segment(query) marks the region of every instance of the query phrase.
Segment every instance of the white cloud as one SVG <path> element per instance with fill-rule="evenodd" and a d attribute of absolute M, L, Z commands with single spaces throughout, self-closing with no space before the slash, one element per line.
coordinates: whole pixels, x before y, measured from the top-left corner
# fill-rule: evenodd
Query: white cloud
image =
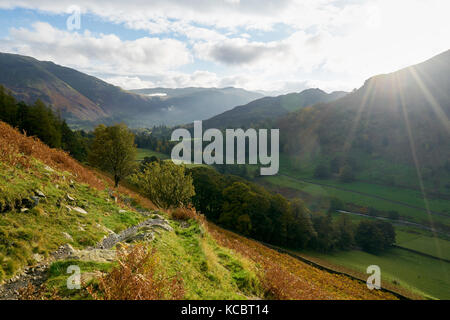
<path fill-rule="evenodd" d="M 96 1 L 80 0 L 77 3 L 83 14 L 88 12 L 114 23 L 121 24 L 127 28 L 148 31 L 150 36 L 132 41 L 125 41 L 114 35 L 93 35 L 89 33 L 69 33 L 42 23 L 35 24 L 32 29 L 15 29 L 10 32 L 9 39 L 0 44 L 0 50 L 25 54 L 99 74 L 105 74 L 115 83 L 127 87 L 148 86 L 148 84 L 177 87 L 194 85 L 209 86 L 238 86 L 254 90 L 289 90 L 311 85 L 330 90 L 359 88 L 365 79 L 376 74 L 392 71 L 421 61 L 450 48 L 450 24 L 447 16 L 450 9 L 450 0 L 363 0 L 359 1 L 345 0 L 160 0 L 100 0 Z M 0 8 L 25 7 L 58 14 L 66 14 L 66 10 L 74 0 L 2 0 Z M 276 30 L 280 24 L 287 31 L 276 37 Z M 190 74 L 180 72 L 180 66 L 189 65 Z M 272 36 L 264 39 L 265 31 L 273 31 Z"/>
<path fill-rule="evenodd" d="M 103 77 L 103 79 L 107 82 L 115 85 L 127 90 L 134 89 L 146 88 L 150 88 L 155 86 L 153 82 L 151 81 L 142 80 L 142 79 L 136 76 L 114 76 L 112 77 Z"/>
<path fill-rule="evenodd" d="M 56 63 L 86 70 L 91 70 L 97 73 L 130 74 L 149 74 L 179 67 L 192 61 L 191 55 L 185 44 L 175 39 L 164 39 L 144 37 L 131 41 L 125 41 L 113 34 L 101 34 L 95 37 L 88 31 L 81 33 L 64 31 L 55 28 L 47 23 L 38 22 L 33 24 L 32 29 L 23 28 L 10 30 L 9 38 L 0 44 L 1 50 L 32 56 L 41 60 L 50 60 Z"/>

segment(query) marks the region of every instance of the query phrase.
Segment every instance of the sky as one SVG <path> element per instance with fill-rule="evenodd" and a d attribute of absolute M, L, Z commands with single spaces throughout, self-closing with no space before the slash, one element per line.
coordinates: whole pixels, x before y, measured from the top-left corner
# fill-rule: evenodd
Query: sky
<path fill-rule="evenodd" d="M 377 74 L 386 73 L 423 61 L 450 48 L 450 1 L 446 0 L 207 0 L 57 0 L 0 0 L 0 51 L 26 55 L 74 68 L 126 89 L 153 87 L 167 87 L 174 88 L 191 86 L 212 87 L 236 87 L 273 93 L 298 92 L 307 88 L 320 88 L 326 91 L 349 90 L 362 86 L 366 79 Z"/>

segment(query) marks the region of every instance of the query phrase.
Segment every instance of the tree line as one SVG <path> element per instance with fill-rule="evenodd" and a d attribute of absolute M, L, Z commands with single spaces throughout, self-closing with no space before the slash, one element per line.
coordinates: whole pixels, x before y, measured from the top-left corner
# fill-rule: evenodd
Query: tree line
<path fill-rule="evenodd" d="M 364 221 L 355 226 L 347 214 L 341 214 L 333 220 L 332 209 L 327 213 L 312 213 L 300 199 L 288 200 L 279 194 L 270 193 L 262 187 L 239 177 L 231 175 L 221 174 L 212 169 L 204 167 L 195 167 L 188 170 L 193 178 L 195 193 L 192 199 L 193 205 L 211 221 L 223 227 L 264 242 L 299 249 L 311 249 L 324 252 L 340 249 L 345 250 L 357 246 L 368 252 L 378 253 L 390 247 L 395 241 L 395 230 L 389 222 L 370 221 Z"/>
<path fill-rule="evenodd" d="M 71 130 L 65 121 L 48 107 L 39 99 L 33 104 L 27 104 L 23 102 L 18 102 L 4 87 L 0 85 L 0 120 L 9 124 L 30 136 L 35 136 L 51 147 L 63 149 L 71 154 L 75 158 L 80 161 L 86 161 L 88 152 L 90 135 L 83 131 L 75 131 Z"/>

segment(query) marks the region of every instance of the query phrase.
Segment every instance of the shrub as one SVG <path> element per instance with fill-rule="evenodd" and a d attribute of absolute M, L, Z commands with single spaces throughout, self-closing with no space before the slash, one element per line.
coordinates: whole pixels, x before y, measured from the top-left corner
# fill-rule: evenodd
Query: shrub
<path fill-rule="evenodd" d="M 147 165 L 143 172 L 138 172 L 131 177 L 131 181 L 140 189 L 142 193 L 154 202 L 158 206 L 165 209 L 186 206 L 191 203 L 191 199 L 195 194 L 192 176 L 185 173 L 185 167 L 181 165 L 177 165 L 170 161 L 165 161 L 161 162 L 152 162 Z"/>
<path fill-rule="evenodd" d="M 118 266 L 113 268 L 111 272 L 99 278 L 98 289 L 90 285 L 87 289 L 94 299 L 103 300 L 155 300 L 182 299 L 184 296 L 184 290 L 182 280 L 177 277 L 170 278 L 163 274 L 161 265 L 155 249 L 150 249 L 141 244 L 130 247 L 122 247 L 117 249 L 118 261 Z"/>
<path fill-rule="evenodd" d="M 357 244 L 365 251 L 372 253 L 378 253 L 388 248 L 394 244 L 396 236 L 395 231 L 391 223 L 379 221 L 361 221 L 358 226 L 356 231 L 355 238 Z"/>
<path fill-rule="evenodd" d="M 183 208 L 179 207 L 181 208 L 177 208 L 170 211 L 170 217 L 175 220 L 180 220 L 185 221 L 191 219 L 197 219 L 198 217 L 197 212 L 196 214 L 195 209 L 188 207 L 187 208 L 181 207 Z"/>

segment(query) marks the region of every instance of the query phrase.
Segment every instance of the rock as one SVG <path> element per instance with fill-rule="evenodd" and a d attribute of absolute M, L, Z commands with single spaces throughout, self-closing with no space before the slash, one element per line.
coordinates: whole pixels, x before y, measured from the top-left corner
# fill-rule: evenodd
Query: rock
<path fill-rule="evenodd" d="M 105 249 L 109 249 L 111 248 L 120 240 L 118 235 L 114 233 L 111 234 L 107 236 L 106 235 L 98 246 L 97 244 L 97 247 Z"/>
<path fill-rule="evenodd" d="M 75 207 L 67 205 L 65 207 L 70 211 L 74 210 L 75 211 L 82 214 L 87 214 L 89 213 L 85 210 L 79 207 Z"/>
<path fill-rule="evenodd" d="M 35 195 L 41 198 L 46 198 L 45 194 L 41 191 L 39 190 L 35 190 Z"/>
<path fill-rule="evenodd" d="M 65 259 L 72 255 L 75 250 L 71 245 L 67 243 L 67 244 L 60 246 L 56 251 L 51 254 L 52 259 L 55 260 L 60 260 Z"/>
<path fill-rule="evenodd" d="M 109 234 L 114 234 L 114 232 L 108 228 L 98 223 L 96 223 L 96 227 L 103 231 L 108 233 Z"/>
<path fill-rule="evenodd" d="M 180 226 L 181 228 L 185 229 L 190 227 L 190 223 L 186 221 L 182 221 L 180 224 Z"/>
<path fill-rule="evenodd" d="M 136 234 L 132 236 L 131 236 L 125 240 L 126 242 L 141 241 L 153 241 L 154 237 L 154 233 L 152 232 L 143 232 L 141 233 Z"/>
<path fill-rule="evenodd" d="M 80 279 L 82 284 L 87 284 L 91 281 L 102 276 L 103 274 L 104 273 L 97 271 L 93 271 L 95 272 L 85 272 L 81 274 L 81 279 Z"/>
<path fill-rule="evenodd" d="M 77 212 L 84 214 L 88 214 L 88 212 L 83 209 L 79 207 L 71 207 L 71 209 Z"/>
<path fill-rule="evenodd" d="M 151 227 L 158 227 L 163 229 L 167 231 L 173 231 L 173 228 L 169 225 L 167 221 L 162 219 L 151 219 L 146 221 L 141 225 L 143 225 Z"/>
<path fill-rule="evenodd" d="M 127 211 L 128 210 L 121 209 L 120 208 L 119 213 L 126 213 Z"/>
<path fill-rule="evenodd" d="M 45 164 L 44 169 L 50 172 L 53 172 L 56 171 L 52 168 L 46 165 Z"/>
<path fill-rule="evenodd" d="M 36 254 L 32 254 L 34 255 L 32 256 L 34 260 L 38 263 L 42 262 L 44 260 L 44 256 L 43 256 L 39 254 L 35 253 Z"/>
<path fill-rule="evenodd" d="M 63 235 L 67 240 L 72 241 L 73 241 L 73 239 L 71 235 L 65 232 L 62 232 Z"/>
<path fill-rule="evenodd" d="M 116 256 L 116 252 L 115 250 L 105 249 L 93 249 L 89 250 L 76 250 L 71 254 L 69 258 L 83 261 L 106 262 L 111 262 L 115 260 Z"/>

